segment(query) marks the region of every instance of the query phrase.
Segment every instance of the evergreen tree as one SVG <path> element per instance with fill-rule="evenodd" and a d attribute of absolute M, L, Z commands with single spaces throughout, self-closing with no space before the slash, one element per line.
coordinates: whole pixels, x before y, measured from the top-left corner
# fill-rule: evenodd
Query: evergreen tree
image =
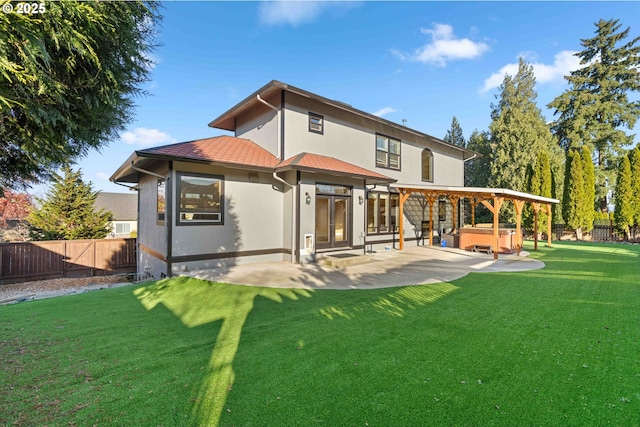
<path fill-rule="evenodd" d="M 455 115 L 453 116 L 451 124 L 451 128 L 448 130 L 444 138 L 444 141 L 460 147 L 466 147 L 466 142 L 464 138 L 463 132 L 459 122 Z"/>
<path fill-rule="evenodd" d="M 615 201 L 614 222 L 619 229 L 625 232 L 626 236 L 629 237 L 630 228 L 633 224 L 634 219 L 633 202 L 632 185 L 631 168 L 628 156 L 623 156 L 620 161 L 617 180 L 615 190 Z"/>
<path fill-rule="evenodd" d="M 24 188 L 32 182 L 49 179 L 53 171 L 63 164 L 86 155 L 88 151 L 106 146 L 130 122 L 133 115 L 135 97 L 146 94 L 141 85 L 151 79 L 152 62 L 150 55 L 155 46 L 156 27 L 161 18 L 158 13 L 159 3 L 144 1 L 48 1 L 35 3 L 46 8 L 45 12 L 34 14 L 0 13 L 0 188 Z"/>
<path fill-rule="evenodd" d="M 40 207 L 32 211 L 28 219 L 32 240 L 59 240 L 96 239 L 106 237 L 111 229 L 110 224 L 112 213 L 103 209 L 96 211 L 94 204 L 99 192 L 93 191 L 91 183 L 84 183 L 80 170 L 74 172 L 68 165 L 62 168 L 63 176 L 55 174 L 53 185 L 45 199 L 35 198 L 39 203 Z"/>
<path fill-rule="evenodd" d="M 478 156 L 464 163 L 465 173 L 465 186 L 470 187 L 488 187 L 491 173 L 490 160 L 490 155 L 491 151 L 490 142 L 490 136 L 488 132 L 481 132 L 476 129 L 472 133 L 468 141 L 467 148 L 478 153 Z M 478 204 L 475 209 L 475 216 L 476 222 L 491 222 L 492 215 L 484 205 Z M 472 213 L 470 208 L 465 208 L 465 212 Z"/>
<path fill-rule="evenodd" d="M 490 135 L 486 132 L 481 132 L 476 129 L 471 135 L 467 144 L 467 148 L 478 153 L 478 156 L 465 162 L 465 186 L 470 187 L 488 187 L 491 175 L 490 158 L 491 149 L 490 144 Z"/>
<path fill-rule="evenodd" d="M 640 100 L 629 101 L 629 93 L 640 91 L 640 37 L 624 43 L 629 33 L 629 28 L 620 32 L 619 20 L 601 20 L 596 24 L 597 30 L 594 38 L 580 40 L 584 49 L 576 54 L 581 60 L 582 67 L 565 77 L 569 84 L 569 89 L 555 99 L 548 105 L 559 117 L 553 124 L 552 128 L 564 148 L 586 146 L 595 151 L 597 195 L 601 210 L 607 209 L 606 195 L 607 191 L 606 182 L 614 182 L 619 157 L 623 151 L 623 147 L 631 142 L 631 138 L 625 134 L 624 128 L 633 129 L 640 112 Z"/>
<path fill-rule="evenodd" d="M 582 158 L 577 149 L 570 149 L 567 154 L 565 180 L 563 202 L 563 217 L 566 225 L 576 231 L 576 236 L 580 241 L 582 238 L 582 229 L 584 214 L 585 189 Z"/>
<path fill-rule="evenodd" d="M 581 150 L 581 155 L 585 188 L 584 192 L 585 198 L 582 210 L 584 212 L 583 225 L 584 232 L 590 232 L 593 228 L 593 223 L 595 219 L 595 213 L 596 193 L 595 184 L 596 184 L 594 163 L 593 163 L 591 151 L 588 146 L 583 146 Z"/>
<path fill-rule="evenodd" d="M 490 156 L 491 172 L 490 186 L 495 187 L 501 187 L 524 192 L 528 191 L 529 185 L 527 171 L 533 169 L 538 154 L 545 150 L 557 169 L 561 169 L 561 155 L 557 148 L 557 144 L 536 104 L 535 78 L 532 67 L 524 59 L 520 58 L 518 73 L 513 77 L 506 75 L 500 89 L 499 102 L 492 106 L 490 130 L 491 136 L 491 152 Z M 515 222 L 515 213 L 511 204 L 507 204 L 501 211 L 503 221 Z"/>
<path fill-rule="evenodd" d="M 541 196 L 551 198 L 553 194 L 553 184 L 551 168 L 549 157 L 546 151 L 541 151 L 538 155 L 535 164 L 530 173 L 529 186 L 528 191 L 532 194 Z M 548 221 L 549 220 L 545 209 L 541 209 L 538 214 L 538 228 L 539 232 L 546 232 Z M 527 203 L 523 217 L 523 223 L 527 229 L 533 229 L 533 211 Z"/>
<path fill-rule="evenodd" d="M 640 145 L 639 143 L 629 154 L 632 182 L 632 204 L 634 215 L 633 224 L 636 228 L 640 226 Z"/>

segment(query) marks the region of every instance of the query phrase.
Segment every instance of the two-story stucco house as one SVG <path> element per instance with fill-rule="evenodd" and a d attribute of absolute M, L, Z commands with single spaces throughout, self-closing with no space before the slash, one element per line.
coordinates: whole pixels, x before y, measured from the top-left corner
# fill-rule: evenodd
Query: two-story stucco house
<path fill-rule="evenodd" d="M 403 221 L 404 240 L 416 240 L 424 224 L 424 203 L 405 204 L 403 218 L 399 218 L 399 196 L 391 184 L 396 182 L 453 186 L 463 186 L 464 162 L 474 153 L 418 131 L 281 82 L 272 81 L 212 121 L 209 126 L 232 134 L 135 151 L 111 177 L 112 181 L 137 187 L 139 196 L 138 254 L 140 271 L 149 271 L 155 278 L 195 269 L 229 266 L 238 263 L 269 261 L 311 262 L 320 255 L 340 251 L 360 252 L 383 249 L 398 240 L 399 221 Z M 440 202 L 433 230 L 452 227 L 454 208 L 446 198 Z"/>

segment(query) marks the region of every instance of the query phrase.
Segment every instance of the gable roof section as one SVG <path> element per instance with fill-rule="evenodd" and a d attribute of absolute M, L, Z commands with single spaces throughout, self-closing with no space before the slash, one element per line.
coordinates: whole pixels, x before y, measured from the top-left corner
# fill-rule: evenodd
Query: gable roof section
<path fill-rule="evenodd" d="M 248 139 L 226 136 L 214 137 L 168 145 L 137 151 L 138 155 L 144 157 L 165 157 L 174 160 L 197 161 L 254 168 L 273 169 L 278 162 L 277 158 L 268 151 Z"/>
<path fill-rule="evenodd" d="M 320 173 L 325 173 L 337 175 L 357 177 L 366 179 L 370 183 L 386 183 L 395 182 L 396 180 L 386 176 L 335 158 L 304 152 L 292 157 L 278 164 L 275 171 L 297 170 Z"/>
<path fill-rule="evenodd" d="M 267 98 L 272 95 L 281 91 L 285 91 L 305 97 L 356 115 L 397 129 L 451 148 L 462 151 L 465 159 L 479 154 L 471 150 L 447 142 L 441 139 L 408 127 L 374 115 L 358 109 L 344 102 L 333 100 L 276 80 L 273 80 L 268 83 L 210 122 L 208 126 L 214 128 L 232 131 L 236 131 L 236 117 L 253 108 L 269 108 L 262 104 L 261 98 Z"/>

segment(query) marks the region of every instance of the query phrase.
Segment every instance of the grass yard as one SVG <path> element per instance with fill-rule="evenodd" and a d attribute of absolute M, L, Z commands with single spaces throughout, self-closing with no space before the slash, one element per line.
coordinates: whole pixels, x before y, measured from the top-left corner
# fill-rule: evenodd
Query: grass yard
<path fill-rule="evenodd" d="M 0 307 L 0 425 L 291 426 L 636 426 L 640 424 L 640 246 L 573 243 L 556 243 L 531 255 L 547 263 L 543 270 L 514 273 L 475 273 L 454 282 L 377 290 L 311 291 L 244 287 L 183 278 L 167 279 L 137 287 L 120 288 Z"/>

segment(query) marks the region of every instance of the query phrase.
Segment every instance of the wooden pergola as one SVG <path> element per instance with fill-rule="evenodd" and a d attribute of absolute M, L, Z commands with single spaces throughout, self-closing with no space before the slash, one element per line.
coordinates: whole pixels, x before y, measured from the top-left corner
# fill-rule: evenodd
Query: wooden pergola
<path fill-rule="evenodd" d="M 559 200 L 507 189 L 495 188 L 465 187 L 422 185 L 413 185 L 396 183 L 389 186 L 399 191 L 399 218 L 404 218 L 404 204 L 411 195 L 415 193 L 424 195 L 429 207 L 429 244 L 433 245 L 433 210 L 435 202 L 442 196 L 448 198 L 453 207 L 453 229 L 454 233 L 457 227 L 456 208 L 460 199 L 465 198 L 469 200 L 472 211 L 472 227 L 475 227 L 475 206 L 479 203 L 483 204 L 493 215 L 494 260 L 498 260 L 499 218 L 499 212 L 504 202 L 509 201 L 513 203 L 516 213 L 516 250 L 519 255 L 523 242 L 521 227 L 522 213 L 525 202 L 531 203 L 534 214 L 534 249 L 537 250 L 538 240 L 538 212 L 544 208 L 547 216 L 551 218 L 551 204 L 560 202 Z M 404 250 L 404 237 L 403 220 L 399 220 L 399 249 Z M 551 220 L 547 224 L 547 245 L 551 247 Z"/>

